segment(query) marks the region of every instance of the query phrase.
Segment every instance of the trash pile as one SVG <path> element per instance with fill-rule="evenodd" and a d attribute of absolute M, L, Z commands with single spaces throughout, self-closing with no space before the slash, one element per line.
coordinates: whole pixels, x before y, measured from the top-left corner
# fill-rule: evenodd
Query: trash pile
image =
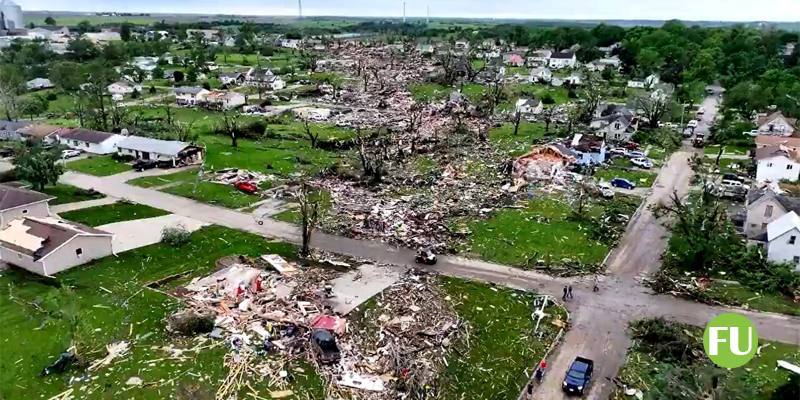
<path fill-rule="evenodd" d="M 256 185 L 260 185 L 267 181 L 271 181 L 275 179 L 275 175 L 268 175 L 253 171 L 246 170 L 242 169 L 231 168 L 215 171 L 209 179 L 213 182 L 230 185 L 240 182 L 248 182 Z"/>

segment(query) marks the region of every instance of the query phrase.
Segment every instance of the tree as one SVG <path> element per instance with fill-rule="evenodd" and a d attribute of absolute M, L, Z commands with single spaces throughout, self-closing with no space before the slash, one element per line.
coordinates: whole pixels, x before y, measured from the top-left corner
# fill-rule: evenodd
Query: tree
<path fill-rule="evenodd" d="M 312 188 L 303 178 L 298 189 L 295 193 L 295 197 L 299 205 L 299 209 L 301 217 L 301 233 L 302 239 L 301 256 L 305 258 L 310 257 L 310 244 L 313 233 L 323 212 L 321 206 L 322 196 L 320 191 Z"/>
<path fill-rule="evenodd" d="M 84 21 L 81 21 L 77 24 L 76 29 L 77 33 L 82 34 L 92 31 L 92 27 L 91 23 L 87 20 L 82 20 Z"/>
<path fill-rule="evenodd" d="M 56 20 L 51 16 L 49 16 L 45 18 L 44 23 L 47 25 L 51 26 L 55 26 L 56 24 Z"/>
<path fill-rule="evenodd" d="M 231 146 L 238 149 L 238 140 L 239 118 L 239 114 L 234 111 L 224 110 L 222 113 L 221 128 L 231 139 Z"/>
<path fill-rule="evenodd" d="M 36 190 L 42 191 L 47 184 L 56 184 L 60 176 L 64 171 L 64 166 L 58 162 L 60 158 L 60 151 L 59 147 L 45 148 L 39 140 L 34 142 L 27 142 L 21 147 L 17 151 L 14 157 L 13 163 L 16 169 L 18 178 L 31 183 Z"/>
<path fill-rule="evenodd" d="M 517 110 L 515 113 L 514 120 L 514 126 L 513 135 L 516 136 L 518 135 L 519 131 L 520 124 L 522 119 L 521 117 L 522 117 L 521 111 Z"/>
<path fill-rule="evenodd" d="M 16 65 L 10 64 L 0 65 L 0 104 L 2 104 L 6 115 L 6 119 L 11 120 L 13 115 L 17 113 L 18 103 L 19 97 L 22 93 L 24 89 L 24 79 L 20 70 Z"/>
<path fill-rule="evenodd" d="M 318 142 L 321 131 L 320 129 L 315 133 L 313 132 L 309 123 L 308 118 L 303 118 L 303 125 L 305 133 L 309 140 L 311 144 L 311 148 L 318 148 Z"/>
<path fill-rule="evenodd" d="M 154 69 L 150 72 L 152 80 L 162 79 L 164 75 L 164 71 L 162 67 L 160 65 L 156 65 Z"/>
<path fill-rule="evenodd" d="M 388 159 L 388 143 L 382 138 L 372 139 L 360 130 L 356 133 L 355 142 L 357 146 L 359 157 L 362 167 L 364 178 L 367 178 L 370 183 L 379 183 L 382 179 L 385 172 L 384 167 L 385 160 Z M 380 130 L 377 135 L 380 136 Z"/>
<path fill-rule="evenodd" d="M 47 111 L 49 105 L 49 101 L 41 95 L 35 95 L 21 101 L 18 106 L 20 114 L 28 116 L 31 121 L 36 117 Z"/>
<path fill-rule="evenodd" d="M 582 104 L 580 114 L 580 120 L 586 124 L 590 123 L 599 105 L 602 98 L 602 91 L 599 80 L 597 79 L 597 75 L 593 73 L 587 73 L 584 83 L 581 90 L 582 97 L 584 101 Z"/>
<path fill-rule="evenodd" d="M 314 52 L 310 51 L 301 51 L 299 63 L 301 68 L 308 70 L 312 73 L 316 72 L 318 62 L 320 58 L 319 55 Z"/>
<path fill-rule="evenodd" d="M 550 126 L 555 118 L 557 114 L 557 106 L 551 106 L 549 107 L 544 107 L 540 115 L 541 119 L 545 124 L 545 134 L 549 133 L 550 129 Z"/>
<path fill-rule="evenodd" d="M 660 122 L 670 109 L 672 104 L 671 95 L 663 92 L 655 92 L 648 94 L 644 94 L 637 96 L 634 100 L 635 106 L 642 111 L 642 115 L 648 120 L 647 126 L 654 129 L 659 127 Z"/>
<path fill-rule="evenodd" d="M 79 90 L 81 84 L 85 82 L 85 76 L 79 63 L 69 61 L 51 62 L 49 77 L 53 84 L 65 91 L 71 92 Z"/>
<path fill-rule="evenodd" d="M 126 42 L 131 40 L 131 32 L 132 24 L 128 22 L 123 22 L 120 26 L 120 34 L 121 40 Z"/>
<path fill-rule="evenodd" d="M 67 50 L 70 56 L 77 61 L 81 62 L 95 59 L 99 53 L 99 49 L 90 40 L 83 38 L 77 38 L 70 41 L 67 46 Z"/>

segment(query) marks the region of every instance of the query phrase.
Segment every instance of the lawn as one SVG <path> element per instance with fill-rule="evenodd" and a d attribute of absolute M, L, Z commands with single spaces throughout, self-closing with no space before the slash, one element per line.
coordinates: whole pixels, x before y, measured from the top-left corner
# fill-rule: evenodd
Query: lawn
<path fill-rule="evenodd" d="M 131 170 L 131 166 L 122 162 L 118 162 L 109 156 L 89 156 L 89 158 L 68 162 L 65 168 L 82 173 L 97 176 L 108 176 L 126 172 Z"/>
<path fill-rule="evenodd" d="M 433 102 L 447 99 L 454 90 L 453 88 L 434 83 L 427 83 L 423 84 L 415 84 L 408 87 L 415 101 L 425 103 Z"/>
<path fill-rule="evenodd" d="M 615 178 L 624 178 L 634 183 L 638 187 L 651 187 L 657 176 L 655 172 L 644 170 L 620 168 L 622 167 L 604 167 L 596 170 L 595 177 L 596 179 L 609 182 Z"/>
<path fill-rule="evenodd" d="M 57 184 L 52 186 L 46 186 L 42 192 L 56 198 L 48 203 L 51 205 L 55 205 L 71 203 L 99 199 L 105 196 L 97 192 L 94 192 L 64 184 Z"/>
<path fill-rule="evenodd" d="M 458 315 L 472 326 L 468 348 L 462 352 L 451 352 L 447 357 L 447 367 L 441 379 L 440 399 L 514 399 L 527 382 L 527 373 L 543 356 L 547 347 L 553 340 L 558 330 L 554 325 L 542 323 L 543 337 L 533 336 L 534 323 L 531 315 L 533 294 L 452 278 L 442 278 L 442 286 L 453 300 Z M 561 310 L 551 307 L 546 312 L 566 318 Z M 492 376 L 487 378 L 487 372 Z"/>
<path fill-rule="evenodd" d="M 111 223 L 125 221 L 157 217 L 169 214 L 168 212 L 144 205 L 122 201 L 112 204 L 93 207 L 61 213 L 60 218 L 94 227 Z"/>
<path fill-rule="evenodd" d="M 723 155 L 727 154 L 730 155 L 748 155 L 752 146 L 745 146 L 725 145 L 723 151 Z M 719 145 L 712 145 L 704 147 L 704 154 L 708 156 L 712 156 L 716 157 L 719 153 Z"/>
<path fill-rule="evenodd" d="M 509 153 L 513 156 L 519 156 L 530 151 L 532 146 L 533 142 L 545 136 L 545 125 L 542 123 L 533 123 L 524 121 L 520 123 L 518 134 L 514 135 L 514 123 L 506 123 L 499 127 L 494 128 L 489 131 L 489 137 L 491 141 L 496 147 Z"/>
<path fill-rule="evenodd" d="M 539 84 L 525 83 L 521 83 L 517 84 L 509 85 L 509 91 L 513 99 L 520 97 L 534 97 L 541 99 L 548 95 L 554 100 L 555 104 L 564 104 L 570 102 L 569 91 L 563 87 L 553 87 Z"/>
<path fill-rule="evenodd" d="M 715 366 L 705 355 L 702 350 L 702 329 L 692 326 L 654 321 L 634 323 L 634 343 L 627 355 L 627 360 L 618 377 L 620 381 L 644 392 L 644 399 L 653 400 L 669 398 L 691 400 L 708 397 L 697 388 L 710 388 L 714 379 L 718 381 L 715 398 L 737 400 L 767 400 L 790 399 L 787 394 L 776 394 L 778 388 L 788 383 L 791 373 L 786 370 L 776 368 L 776 360 L 783 360 L 796 364 L 800 363 L 800 349 L 796 346 L 770 342 L 759 341 L 760 353 L 744 367 L 730 370 Z M 646 324 L 664 324 L 667 328 L 661 328 L 650 338 L 637 333 L 637 328 Z M 616 389 L 610 399 L 620 400 L 633 398 L 623 394 L 621 389 Z M 796 379 L 795 385 L 800 384 Z"/>
<path fill-rule="evenodd" d="M 710 299 L 719 301 L 725 304 L 729 304 L 738 305 L 746 308 L 764 311 L 794 315 L 800 316 L 800 306 L 789 298 L 775 293 L 760 293 L 743 285 L 732 283 L 720 283 L 713 284 L 705 293 Z"/>
<path fill-rule="evenodd" d="M 210 204 L 233 209 L 237 209 L 247 207 L 261 200 L 259 196 L 246 194 L 239 191 L 232 186 L 204 181 L 197 183 L 197 184 L 190 182 L 181 183 L 175 186 L 171 186 L 163 190 L 164 192 L 192 199 Z"/>
<path fill-rule="evenodd" d="M 195 182 L 198 177 L 198 169 L 190 169 L 183 171 L 170 174 L 136 178 L 128 181 L 126 183 L 145 188 L 150 188 L 163 186 L 178 182 Z"/>
<path fill-rule="evenodd" d="M 254 66 L 258 64 L 260 59 L 262 65 L 264 65 L 265 57 L 255 54 L 228 53 L 224 50 L 216 54 L 215 62 L 220 65 L 237 65 Z"/>
<path fill-rule="evenodd" d="M 202 388 L 212 395 L 192 396 L 184 398 L 210 398 L 227 374 L 221 359 L 228 350 L 225 344 L 205 342 L 209 349 L 183 352 L 183 360 L 172 360 L 166 348 L 188 349 L 200 344 L 198 340 L 169 336 L 164 329 L 164 317 L 180 307 L 179 300 L 144 287 L 147 283 L 180 273 L 189 273 L 188 279 L 207 275 L 216 268 L 215 261 L 220 257 L 235 254 L 254 256 L 266 253 L 277 253 L 290 258 L 296 254 L 296 247 L 286 244 L 268 242 L 257 236 L 216 226 L 203 229 L 192 234 L 191 242 L 179 249 L 163 244 L 157 244 L 99 260 L 58 275 L 58 280 L 45 280 L 16 269 L 0 273 L 0 325 L 14 328 L 0 330 L 0 371 L 0 399 L 48 398 L 71 388 L 75 388 L 74 397 L 84 399 L 132 398 L 149 400 L 164 399 L 193 386 Z M 44 378 L 38 374 L 70 345 L 75 343 L 79 355 L 89 362 L 104 356 L 106 345 L 121 340 L 131 341 L 130 353 L 115 360 L 111 365 L 89 373 L 92 379 L 69 382 L 71 376 L 82 377 L 85 373 L 81 369 Z M 286 366 L 297 378 L 290 388 L 301 398 L 324 398 L 323 386 L 311 367 L 299 372 L 295 364 Z M 253 376 L 248 381 L 261 394 L 267 393 L 269 383 Z M 135 375 L 148 384 L 140 387 L 129 386 L 124 383 Z"/>
<path fill-rule="evenodd" d="M 587 263 L 601 263 L 609 250 L 608 246 L 590 237 L 588 226 L 580 222 L 573 221 L 568 218 L 573 207 L 569 203 L 553 198 L 541 198 L 528 202 L 523 209 L 503 209 L 497 212 L 489 219 L 467 222 L 466 227 L 470 232 L 467 245 L 461 250 L 476 255 L 485 260 L 513 266 L 526 266 L 529 261 L 543 260 L 549 264 L 559 264 L 564 258 Z M 592 207 L 589 213 L 599 215 L 602 211 L 602 207 Z"/>

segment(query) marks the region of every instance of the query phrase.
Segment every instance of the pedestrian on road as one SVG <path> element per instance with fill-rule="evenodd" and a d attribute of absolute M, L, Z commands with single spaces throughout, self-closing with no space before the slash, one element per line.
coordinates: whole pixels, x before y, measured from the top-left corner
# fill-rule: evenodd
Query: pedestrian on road
<path fill-rule="evenodd" d="M 594 279 L 593 292 L 599 292 L 599 276 L 597 275 L 595 275 Z"/>
<path fill-rule="evenodd" d="M 566 285 L 563 289 L 563 293 L 562 300 L 565 301 L 567 300 L 567 293 L 568 289 Z"/>
<path fill-rule="evenodd" d="M 570 285 L 567 290 L 567 296 L 570 300 L 571 299 L 573 298 L 572 291 L 572 286 Z"/>

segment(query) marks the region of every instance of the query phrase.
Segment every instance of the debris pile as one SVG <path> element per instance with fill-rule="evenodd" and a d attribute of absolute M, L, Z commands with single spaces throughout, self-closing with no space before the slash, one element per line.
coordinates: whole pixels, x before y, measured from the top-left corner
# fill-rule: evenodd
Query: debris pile
<path fill-rule="evenodd" d="M 274 180 L 274 176 L 247 170 L 231 168 L 229 169 L 224 169 L 214 172 L 210 179 L 213 182 L 230 185 L 240 182 L 248 182 L 256 185 L 260 185 L 264 182 Z"/>

